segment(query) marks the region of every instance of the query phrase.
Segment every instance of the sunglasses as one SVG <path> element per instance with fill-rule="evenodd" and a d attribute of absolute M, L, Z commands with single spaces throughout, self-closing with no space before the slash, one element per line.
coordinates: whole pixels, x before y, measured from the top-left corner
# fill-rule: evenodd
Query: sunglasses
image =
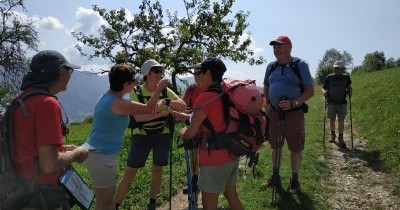
<path fill-rule="evenodd" d="M 64 70 L 65 68 L 71 76 L 73 72 L 74 70 L 74 69 L 69 67 L 64 66 Z"/>
<path fill-rule="evenodd" d="M 153 69 L 150 71 L 156 74 L 158 74 L 163 73 L 163 69 L 159 68 L 155 68 L 157 69 Z"/>

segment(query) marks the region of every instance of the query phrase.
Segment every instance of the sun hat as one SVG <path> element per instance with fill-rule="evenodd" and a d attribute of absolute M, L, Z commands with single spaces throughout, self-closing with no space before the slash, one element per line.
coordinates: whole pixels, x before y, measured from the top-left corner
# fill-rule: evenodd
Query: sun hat
<path fill-rule="evenodd" d="M 166 68 L 164 67 L 166 66 L 162 65 L 155 60 L 154 59 L 150 59 L 146 61 L 142 64 L 141 68 L 141 72 L 144 76 L 150 73 L 150 70 L 154 67 L 161 67 Z"/>
<path fill-rule="evenodd" d="M 345 65 L 343 61 L 336 61 L 333 66 L 333 68 L 345 68 Z"/>
<path fill-rule="evenodd" d="M 68 62 L 64 56 L 60 53 L 56 51 L 52 50 L 45 50 L 39 52 L 33 56 L 30 64 L 30 69 L 31 71 L 26 74 L 23 78 L 20 90 L 24 90 L 29 87 L 36 87 L 47 88 L 59 79 L 60 71 L 62 66 L 68 67 L 74 69 L 78 69 L 81 67 L 78 65 L 72 64 Z"/>

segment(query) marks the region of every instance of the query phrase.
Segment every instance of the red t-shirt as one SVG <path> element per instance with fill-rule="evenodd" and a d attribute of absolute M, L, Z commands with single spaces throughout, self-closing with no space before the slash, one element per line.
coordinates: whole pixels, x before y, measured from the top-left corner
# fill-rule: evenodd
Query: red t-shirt
<path fill-rule="evenodd" d="M 186 104 L 189 105 L 189 101 L 191 97 L 191 103 L 192 106 L 192 108 L 196 99 L 203 91 L 198 85 L 194 84 L 193 83 L 194 89 L 194 90 L 190 90 L 190 89 L 192 85 L 186 88 L 183 98 L 183 102 L 184 100 Z M 192 93 L 190 97 L 190 93 L 191 91 L 192 91 Z"/>
<path fill-rule="evenodd" d="M 199 147 L 199 166 L 212 166 L 221 165 L 235 159 L 232 155 L 230 155 L 227 149 L 213 150 L 208 150 L 207 148 L 203 148 Z M 223 111 L 223 103 L 222 98 L 220 98 L 202 107 L 201 110 L 205 112 L 209 121 L 210 121 L 214 128 L 215 132 L 221 132 L 225 130 L 226 124 L 224 120 Z M 204 92 L 199 95 L 195 102 L 193 107 L 197 107 L 204 103 L 210 99 L 220 94 L 219 93 L 212 91 L 209 92 Z M 204 125 L 200 125 L 199 132 L 210 132 Z"/>
<path fill-rule="evenodd" d="M 57 145 L 61 152 L 63 147 L 62 144 L 63 140 L 61 128 L 61 108 L 59 102 L 53 97 L 45 95 L 35 95 L 26 99 L 25 104 L 29 115 L 27 118 L 22 112 L 21 106 L 17 108 L 14 114 L 15 153 L 14 160 L 16 167 L 16 171 L 19 176 L 27 180 L 32 180 L 33 174 L 39 169 L 38 156 L 38 150 L 40 146 Z M 44 174 L 43 172 L 39 172 L 38 184 L 56 185 L 59 177 L 62 173 L 61 171 L 49 174 Z"/>

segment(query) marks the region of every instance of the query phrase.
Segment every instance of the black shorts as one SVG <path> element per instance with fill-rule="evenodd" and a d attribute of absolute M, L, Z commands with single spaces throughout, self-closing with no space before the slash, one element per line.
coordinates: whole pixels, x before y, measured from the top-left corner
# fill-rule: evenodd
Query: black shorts
<path fill-rule="evenodd" d="M 144 167 L 147 159 L 151 150 L 153 151 L 153 164 L 159 166 L 164 166 L 168 165 L 168 160 L 170 144 L 170 133 L 166 134 L 141 135 L 135 135 L 131 140 L 131 145 L 127 160 L 127 166 L 133 168 L 139 168 Z"/>

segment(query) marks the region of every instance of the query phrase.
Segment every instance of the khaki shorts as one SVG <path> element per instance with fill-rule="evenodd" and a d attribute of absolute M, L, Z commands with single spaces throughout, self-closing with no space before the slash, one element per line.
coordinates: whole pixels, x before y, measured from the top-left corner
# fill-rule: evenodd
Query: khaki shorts
<path fill-rule="evenodd" d="M 328 113 L 327 111 L 328 118 L 333 119 L 337 118 L 336 117 L 337 114 L 338 118 L 345 118 L 347 113 L 347 104 L 340 104 L 336 105 L 328 104 Z"/>
<path fill-rule="evenodd" d="M 235 185 L 237 181 L 238 171 L 239 160 L 233 160 L 225 164 L 216 166 L 200 166 L 200 173 L 199 177 L 198 184 L 199 189 L 203 192 L 210 193 L 223 193 L 226 187 L 231 185 Z"/>
<path fill-rule="evenodd" d="M 305 140 L 304 123 L 304 114 L 302 110 L 287 112 L 284 113 L 283 128 L 283 139 L 286 139 L 290 151 L 297 152 L 303 151 L 304 147 Z M 274 149 L 277 147 L 279 135 L 279 112 L 271 111 L 271 116 L 269 128 L 269 143 L 271 144 L 271 148 Z M 282 146 L 283 144 L 285 142 L 282 142 Z"/>
<path fill-rule="evenodd" d="M 89 155 L 85 162 L 89 173 L 89 175 L 93 188 L 107 188 L 111 187 L 115 185 L 117 175 L 117 171 L 118 155 L 114 154 L 103 154 L 89 153 Z"/>

